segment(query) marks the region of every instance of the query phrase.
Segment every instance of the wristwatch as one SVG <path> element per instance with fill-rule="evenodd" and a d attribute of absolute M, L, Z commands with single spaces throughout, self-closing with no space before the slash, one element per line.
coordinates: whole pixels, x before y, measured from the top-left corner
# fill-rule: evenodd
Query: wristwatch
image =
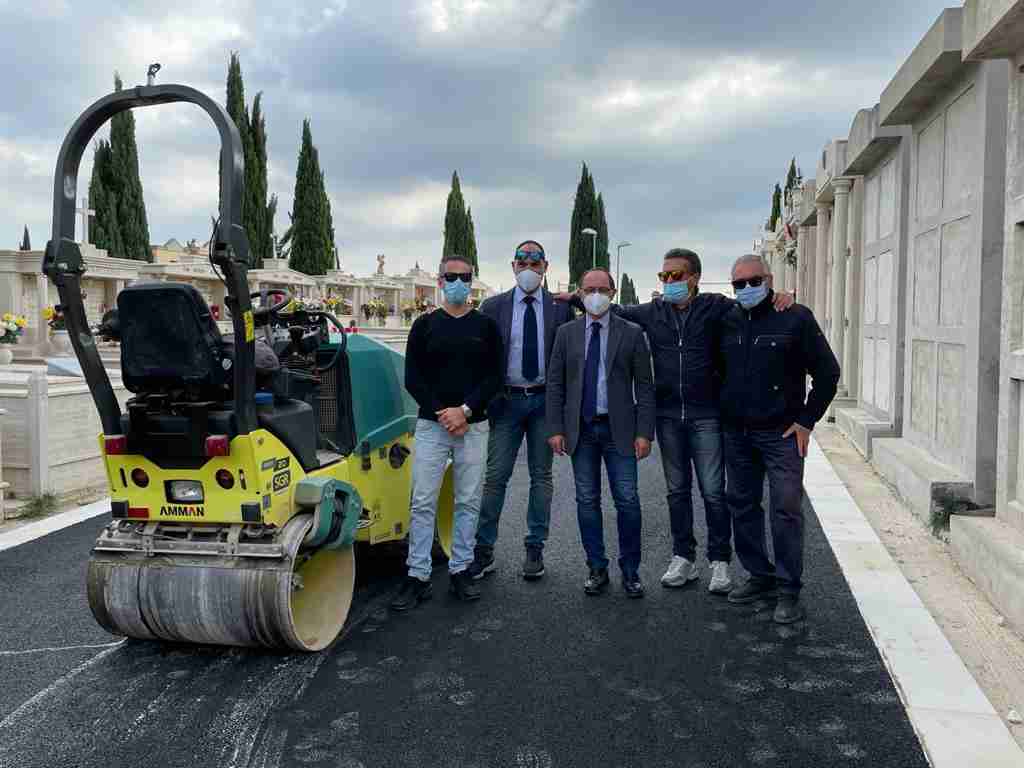
<path fill-rule="evenodd" d="M 461 405 L 461 409 L 467 421 L 472 417 L 472 410 L 467 404 Z"/>

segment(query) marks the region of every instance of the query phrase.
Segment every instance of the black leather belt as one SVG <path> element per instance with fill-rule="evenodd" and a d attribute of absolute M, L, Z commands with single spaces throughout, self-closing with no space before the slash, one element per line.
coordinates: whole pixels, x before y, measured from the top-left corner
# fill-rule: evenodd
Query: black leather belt
<path fill-rule="evenodd" d="M 603 423 L 608 422 L 609 418 L 607 413 L 603 414 L 599 414 L 589 421 L 589 423 L 594 424 Z"/>
<path fill-rule="evenodd" d="M 528 396 L 545 392 L 546 386 L 542 384 L 528 387 L 508 386 L 504 387 L 507 394 L 518 394 Z"/>

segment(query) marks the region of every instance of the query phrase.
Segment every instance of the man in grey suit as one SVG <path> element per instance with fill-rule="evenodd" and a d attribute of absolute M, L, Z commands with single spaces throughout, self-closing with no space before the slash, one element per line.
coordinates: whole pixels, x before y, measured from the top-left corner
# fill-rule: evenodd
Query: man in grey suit
<path fill-rule="evenodd" d="M 503 336 L 505 353 L 501 378 L 503 385 L 499 393 L 487 406 L 490 425 L 486 474 L 473 562 L 467 570 L 472 578 L 481 579 L 495 568 L 494 549 L 507 486 L 522 444 L 526 442 L 530 485 L 525 543 L 526 555 L 521 571 L 526 580 L 539 580 L 544 574 L 543 548 L 548 535 L 553 488 L 552 471 L 553 454 L 548 444 L 545 426 L 546 371 L 557 329 L 573 318 L 573 310 L 563 302 L 554 302 L 551 294 L 542 287 L 547 262 L 543 246 L 529 239 L 516 247 L 512 264 L 517 285 L 511 290 L 485 300 L 481 312 L 496 321 Z"/>
<path fill-rule="evenodd" d="M 609 312 L 610 303 L 615 294 L 614 280 L 606 269 L 591 269 L 582 276 L 580 292 L 587 315 L 558 329 L 547 378 L 547 420 L 553 452 L 571 455 L 576 487 L 578 522 L 590 572 L 583 589 L 591 596 L 603 592 L 609 583 L 607 558 L 605 554 L 601 506 L 601 463 L 603 459 L 616 509 L 623 588 L 629 598 L 641 598 L 645 592 L 638 573 L 641 557 L 641 510 L 637 486 L 637 462 L 650 454 L 656 419 L 655 394 L 649 349 L 640 327 Z"/>

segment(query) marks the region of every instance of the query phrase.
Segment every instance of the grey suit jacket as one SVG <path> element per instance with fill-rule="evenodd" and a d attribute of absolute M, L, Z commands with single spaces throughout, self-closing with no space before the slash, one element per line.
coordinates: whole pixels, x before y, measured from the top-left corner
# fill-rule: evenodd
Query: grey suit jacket
<path fill-rule="evenodd" d="M 649 350 L 641 327 L 612 314 L 610 319 L 606 355 L 606 376 L 608 393 L 609 423 L 616 449 L 622 455 L 634 455 L 634 439 L 639 436 L 654 441 L 656 412 L 654 384 Z M 565 436 L 567 453 L 573 454 L 578 443 L 580 431 L 585 351 L 586 316 L 562 326 L 557 333 L 547 375 L 546 419 L 549 436 L 561 435 Z"/>

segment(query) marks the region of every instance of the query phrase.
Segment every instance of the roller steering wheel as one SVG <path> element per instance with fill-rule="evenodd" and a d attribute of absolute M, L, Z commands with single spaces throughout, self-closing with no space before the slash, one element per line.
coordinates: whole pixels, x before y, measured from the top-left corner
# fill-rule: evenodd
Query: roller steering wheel
<path fill-rule="evenodd" d="M 277 317 L 286 306 L 292 302 L 292 295 L 288 291 L 281 289 L 271 289 L 271 290 L 259 292 L 254 292 L 250 294 L 250 300 L 255 299 L 262 298 L 266 296 L 281 296 L 280 300 L 268 306 L 262 306 L 253 310 L 254 323 L 257 325 L 265 325 L 271 317 Z"/>
<path fill-rule="evenodd" d="M 331 360 L 326 366 L 316 369 L 317 374 L 323 374 L 336 368 L 346 351 L 347 347 L 348 339 L 343 327 L 340 322 L 334 315 L 329 312 L 321 311 L 310 311 L 309 315 L 319 315 L 325 318 L 340 331 L 341 341 Z"/>

